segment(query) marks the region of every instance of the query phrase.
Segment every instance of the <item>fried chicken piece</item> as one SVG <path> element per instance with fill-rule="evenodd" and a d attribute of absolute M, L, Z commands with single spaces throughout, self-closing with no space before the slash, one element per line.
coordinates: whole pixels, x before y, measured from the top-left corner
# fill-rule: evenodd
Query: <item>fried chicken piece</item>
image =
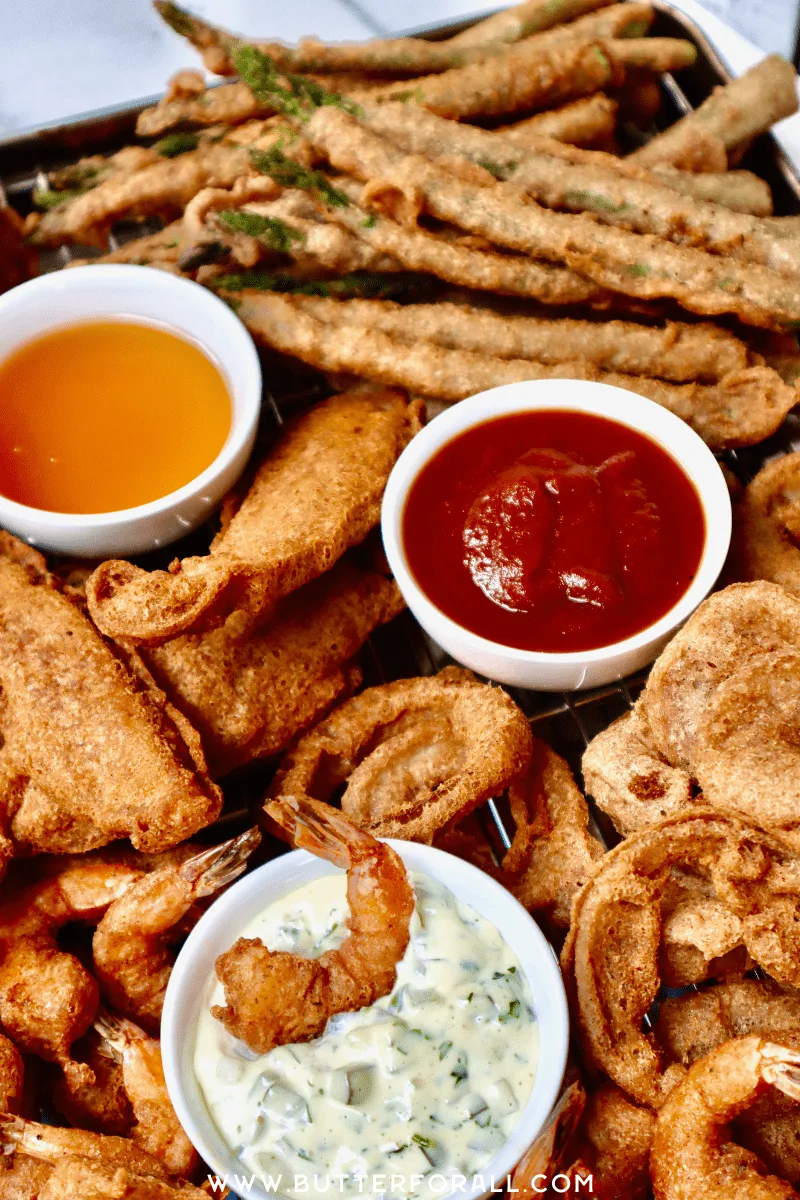
<path fill-rule="evenodd" d="M 0 722 L 3 736 L 0 807 L 9 837 L 17 847 L 33 852 L 82 852 L 125 836 L 139 849 L 157 852 L 182 841 L 214 820 L 222 807 L 222 795 L 208 777 L 198 735 L 136 664 L 113 652 L 74 603 L 58 591 L 40 555 L 7 534 L 0 534 L 0 684 L 3 700 Z"/>
<path fill-rule="evenodd" d="M 592 740 L 583 756 L 582 769 L 587 792 L 593 797 L 599 808 L 609 816 L 618 832 L 625 836 L 652 825 L 692 803 L 693 789 L 690 776 L 678 768 L 671 767 L 650 745 L 649 733 L 639 712 L 629 712 L 620 717 Z"/>
<path fill-rule="evenodd" d="M 369 689 L 337 708 L 330 717 L 301 737 L 285 757 L 270 791 L 276 797 L 304 794 L 328 802 L 336 788 L 347 782 L 341 803 L 342 811 L 356 824 L 379 837 L 398 837 L 431 843 L 437 831 L 455 823 L 485 801 L 501 793 L 528 766 L 533 741 L 527 719 L 502 689 L 477 682 L 470 672 L 452 666 L 432 677 L 405 679 Z"/>
<path fill-rule="evenodd" d="M 291 423 L 261 466 L 239 511 L 214 541 L 208 556 L 189 558 L 175 564 L 170 572 L 146 572 L 126 562 L 112 561 L 102 564 L 87 582 L 88 607 L 98 627 L 109 636 L 156 645 L 187 632 L 218 625 L 237 608 L 248 614 L 254 626 L 274 602 L 325 572 L 348 548 L 359 543 L 379 520 L 381 499 L 388 475 L 401 451 L 419 427 L 418 410 L 395 391 L 359 391 L 331 397 Z"/>
<path fill-rule="evenodd" d="M 189 634 L 143 653 L 147 665 L 172 702 L 189 717 L 201 735 L 212 773 L 216 778 L 237 766 L 284 751 L 294 736 L 320 718 L 338 698 L 352 690 L 360 678 L 357 669 L 347 665 L 372 631 L 401 611 L 404 603 L 395 584 L 378 571 L 362 569 L 356 562 L 345 560 L 280 603 L 277 610 L 260 629 L 244 640 L 238 635 L 239 614 L 233 614 L 222 628 L 201 634 Z"/>

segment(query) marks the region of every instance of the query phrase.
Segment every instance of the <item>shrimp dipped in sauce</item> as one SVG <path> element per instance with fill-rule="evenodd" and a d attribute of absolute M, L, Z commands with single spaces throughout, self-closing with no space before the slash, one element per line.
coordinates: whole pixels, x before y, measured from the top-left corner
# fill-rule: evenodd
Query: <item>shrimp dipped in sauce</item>
<path fill-rule="evenodd" d="M 726 1128 L 772 1086 L 794 1101 L 800 1101 L 800 1053 L 755 1035 L 727 1041 L 693 1064 L 658 1113 L 651 1155 L 651 1172 L 656 1200 L 749 1200 L 796 1200 L 798 1193 L 792 1185 L 770 1174 L 759 1157 L 726 1137 Z"/>
<path fill-rule="evenodd" d="M 348 936 L 338 948 L 327 951 L 313 959 L 281 951 L 270 951 L 260 939 L 241 938 L 216 960 L 216 973 L 224 988 L 226 1005 L 213 1007 L 212 1014 L 224 1024 L 225 1028 L 257 1054 L 265 1054 L 278 1045 L 311 1040 L 321 1034 L 332 1014 L 364 1008 L 391 991 L 396 979 L 396 968 L 409 943 L 409 924 L 416 900 L 402 860 L 391 847 L 352 825 L 337 809 L 305 797 L 285 797 L 267 804 L 265 811 L 293 847 L 306 849 L 347 872 Z"/>

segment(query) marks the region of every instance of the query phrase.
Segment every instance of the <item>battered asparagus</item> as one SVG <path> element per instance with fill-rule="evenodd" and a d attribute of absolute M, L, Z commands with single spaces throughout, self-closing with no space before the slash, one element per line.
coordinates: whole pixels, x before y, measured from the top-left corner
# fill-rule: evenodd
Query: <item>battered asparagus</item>
<path fill-rule="evenodd" d="M 682 164 L 686 146 L 698 128 L 705 135 L 720 140 L 727 149 L 731 149 L 766 131 L 776 122 L 796 112 L 798 107 L 796 73 L 793 66 L 778 55 L 772 54 L 725 87 L 718 88 L 695 110 L 628 157 L 643 166 L 658 163 Z"/>
<path fill-rule="evenodd" d="M 516 42 L 559 23 L 571 21 L 585 12 L 602 7 L 611 0 L 527 0 L 525 2 L 504 10 L 476 23 L 448 40 L 450 46 L 476 46 L 495 41 Z"/>
<path fill-rule="evenodd" d="M 748 348 L 740 339 L 712 324 L 668 322 L 662 327 L 646 326 L 630 321 L 615 320 L 598 322 L 560 317 L 555 319 L 500 314 L 487 309 L 442 302 L 402 305 L 388 301 L 305 298 L 298 302 L 302 311 L 325 323 L 374 329 L 406 341 L 426 340 L 451 349 L 485 353 L 488 346 L 494 358 L 531 360 L 548 365 L 584 359 L 599 369 L 660 378 L 676 382 L 711 381 L 751 366 Z"/>
<path fill-rule="evenodd" d="M 324 323 L 304 311 L 301 301 L 274 294 L 245 291 L 236 295 L 237 312 L 254 336 L 274 349 L 290 354 L 326 372 L 345 372 L 386 384 L 398 385 L 415 394 L 454 401 L 501 384 L 523 380 L 551 378 L 591 379 L 615 385 L 648 397 L 684 418 L 714 449 L 753 444 L 773 433 L 796 400 L 796 393 L 768 368 L 756 367 L 734 372 L 715 385 L 673 384 L 598 369 L 582 360 L 551 366 L 519 359 L 503 359 L 461 350 L 452 350 L 423 340 L 401 341 L 373 328 Z"/>
<path fill-rule="evenodd" d="M 525 146 L 532 139 L 544 137 L 579 146 L 590 146 L 606 143 L 615 133 L 618 103 L 603 93 L 597 93 L 552 110 L 542 112 L 509 125 L 500 127 L 495 131 L 506 139 Z"/>
<path fill-rule="evenodd" d="M 167 0 L 154 0 L 155 8 L 173 29 L 186 38 L 201 52 L 206 67 L 217 74 L 228 75 L 236 73 L 234 53 L 244 45 L 251 44 L 270 56 L 281 70 L 325 73 L 363 71 L 379 74 L 411 77 L 439 72 L 477 62 L 494 55 L 505 53 L 508 43 L 506 39 L 485 40 L 478 44 L 462 45 L 454 41 L 431 42 L 415 38 L 374 39 L 364 42 L 328 44 L 314 38 L 302 39 L 295 48 L 279 42 L 263 42 L 241 37 L 203 21 Z M 548 18 L 543 9 L 537 30 L 547 29 L 570 16 L 577 16 L 601 5 L 597 0 L 558 0 Z"/>
<path fill-rule="evenodd" d="M 442 116 L 461 119 L 507 115 L 518 111 L 549 107 L 623 83 L 627 67 L 647 67 L 658 72 L 676 70 L 693 62 L 697 54 L 692 44 L 678 39 L 656 38 L 600 40 L 573 38 L 542 47 L 535 38 L 515 46 L 499 55 L 414 82 L 414 86 L 399 85 L 377 95 L 380 100 L 410 100 Z"/>
<path fill-rule="evenodd" d="M 540 203 L 552 209 L 592 213 L 601 223 L 640 233 L 651 234 L 679 243 L 699 246 L 711 252 L 763 265 L 790 276 L 800 276 L 800 240 L 788 232 L 781 234 L 755 217 L 677 193 L 668 176 L 655 177 L 643 171 L 620 166 L 613 156 L 541 141 L 536 144 L 545 151 L 519 145 L 496 133 L 442 119 L 433 114 L 397 105 L 365 105 L 365 120 L 370 129 L 387 136 L 404 150 L 435 158 L 455 154 L 487 167 L 495 178 L 512 181 Z"/>
<path fill-rule="evenodd" d="M 368 182 L 364 198 L 368 206 L 388 210 L 400 205 L 407 219 L 424 207 L 430 214 L 502 246 L 570 267 L 604 287 L 643 299 L 672 297 L 690 311 L 706 314 L 736 313 L 744 322 L 769 328 L 795 328 L 800 322 L 800 283 L 761 266 L 722 258 L 698 249 L 675 245 L 658 238 L 604 226 L 584 216 L 553 213 L 521 197 L 514 185 L 496 184 L 484 186 L 463 182 L 420 156 L 408 156 L 338 109 L 318 109 L 305 128 L 309 138 L 334 166 Z"/>

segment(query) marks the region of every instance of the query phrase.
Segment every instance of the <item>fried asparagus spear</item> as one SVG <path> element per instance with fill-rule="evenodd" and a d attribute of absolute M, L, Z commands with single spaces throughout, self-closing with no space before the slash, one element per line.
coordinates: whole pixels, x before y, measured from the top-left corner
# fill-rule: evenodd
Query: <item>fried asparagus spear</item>
<path fill-rule="evenodd" d="M 495 132 L 504 138 L 524 146 L 531 141 L 544 137 L 575 145 L 588 147 L 607 143 L 615 133 L 618 105 L 615 100 L 601 92 L 498 128 Z"/>
<path fill-rule="evenodd" d="M 306 125 L 306 135 L 334 166 L 367 182 L 363 201 L 369 207 L 401 213 L 405 221 L 414 222 L 421 210 L 499 245 L 567 266 L 602 286 L 640 299 L 673 298 L 690 311 L 707 315 L 733 313 L 749 324 L 780 330 L 796 328 L 800 322 L 800 282 L 759 265 L 713 255 L 699 249 L 672 244 L 656 237 L 601 225 L 585 216 L 551 212 L 520 196 L 514 185 L 493 183 L 487 172 L 487 185 L 466 182 L 419 155 L 408 156 L 339 109 L 320 108 Z"/>
<path fill-rule="evenodd" d="M 435 158 L 456 154 L 488 169 L 494 178 L 511 181 L 544 206 L 556 210 L 591 213 L 601 223 L 640 233 L 652 235 L 765 266 L 787 275 L 800 276 L 800 241 L 789 233 L 782 235 L 758 218 L 679 193 L 670 185 L 669 176 L 655 177 L 628 164 L 623 166 L 611 155 L 564 146 L 542 139 L 533 146 L 522 147 L 496 133 L 443 119 L 433 114 L 395 104 L 364 106 L 365 124 L 408 152 Z"/>
<path fill-rule="evenodd" d="M 203 21 L 168 0 L 154 0 L 155 9 L 175 31 L 190 41 L 201 53 L 206 67 L 214 73 L 228 75 L 238 73 L 233 55 L 244 45 L 253 44 L 271 57 L 279 68 L 292 71 L 330 73 L 361 71 L 373 74 L 416 76 L 443 71 L 504 52 L 509 42 L 529 35 L 521 33 L 517 38 L 487 37 L 465 45 L 455 39 L 439 42 L 431 42 L 415 38 L 374 39 L 364 42 L 328 44 L 314 38 L 303 39 L 295 48 L 279 42 L 254 42 Z M 534 34 L 603 6 L 608 0 L 556 0 L 540 4 L 538 18 L 530 24 L 530 33 Z"/>
<path fill-rule="evenodd" d="M 238 314 L 257 340 L 324 371 L 349 373 L 386 384 L 398 385 L 413 393 L 452 402 L 505 383 L 534 379 L 565 378 L 596 380 L 624 388 L 656 401 L 686 421 L 714 449 L 754 444 L 775 432 L 798 395 L 766 366 L 733 371 L 716 384 L 677 384 L 599 369 L 584 359 L 549 366 L 533 360 L 505 359 L 465 350 L 454 350 L 422 339 L 401 340 L 378 329 L 317 320 L 305 307 L 303 298 L 247 291 L 237 294 Z"/>
<path fill-rule="evenodd" d="M 252 148 L 267 149 L 281 143 L 286 155 L 308 163 L 308 146 L 283 126 L 267 122 L 254 122 L 251 128 L 241 127 L 218 143 L 208 142 L 171 158 L 159 157 L 139 169 L 116 171 L 91 190 L 74 198 L 68 195 L 63 203 L 42 215 L 34 214 L 28 218 L 27 231 L 33 244 L 53 246 L 69 243 L 105 245 L 109 229 L 116 220 L 157 215 L 170 218 L 182 212 L 191 199 L 204 187 L 233 187 L 239 178 L 255 172 L 251 158 Z"/>
<path fill-rule="evenodd" d="M 748 348 L 738 337 L 710 323 L 690 324 L 668 321 L 661 328 L 622 320 L 599 321 L 507 315 L 487 309 L 444 302 L 400 304 L 383 300 L 341 300 L 298 296 L 296 306 L 322 323 L 378 330 L 405 341 L 425 340 L 453 350 L 485 353 L 489 347 L 494 358 L 533 360 L 545 365 L 574 362 L 583 359 L 601 370 L 661 378 L 673 382 L 717 381 L 735 371 L 742 371 L 752 365 Z"/>
<path fill-rule="evenodd" d="M 773 124 L 797 111 L 798 106 L 796 74 L 794 67 L 779 55 L 772 54 L 727 85 L 716 89 L 699 107 L 629 156 L 629 160 L 641 165 L 666 164 L 692 167 L 692 147 L 695 134 L 698 130 L 704 138 L 717 139 L 728 151 L 770 129 Z"/>
<path fill-rule="evenodd" d="M 378 94 L 380 100 L 410 100 L 440 115 L 460 120 L 481 117 L 501 116 L 527 110 L 550 107 L 623 83 L 628 69 L 647 68 L 656 72 L 671 71 L 690 65 L 695 60 L 696 50 L 692 44 L 678 39 L 661 38 L 623 39 L 572 38 L 542 47 L 534 37 L 529 44 L 523 42 L 494 57 L 420 80 L 402 84 Z"/>
<path fill-rule="evenodd" d="M 579 0 L 525 0 L 525 2 L 506 9 L 474 24 L 448 40 L 449 46 L 477 46 L 491 42 L 517 42 L 551 27 L 574 20 L 586 12 L 603 7 L 609 0 L 583 2 Z"/>

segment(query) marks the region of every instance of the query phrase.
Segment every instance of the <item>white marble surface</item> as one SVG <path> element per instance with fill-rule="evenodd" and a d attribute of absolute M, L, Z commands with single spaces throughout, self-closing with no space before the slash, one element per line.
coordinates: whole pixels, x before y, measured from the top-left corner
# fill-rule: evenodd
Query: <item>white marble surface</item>
<path fill-rule="evenodd" d="M 61 120 L 98 107 L 127 102 L 161 92 L 168 77 L 179 68 L 198 63 L 193 53 L 156 15 L 148 0 L 0 0 L 0 137 L 45 122 Z M 326 39 L 355 39 L 464 16 L 496 6 L 491 0 L 280 0 L 191 0 L 190 7 L 202 16 L 243 33 L 293 40 L 310 32 Z M 694 0 L 672 0 L 701 26 L 737 75 L 764 56 L 763 52 Z M 782 144 L 800 167 L 800 114 L 782 123 L 777 132 Z"/>

